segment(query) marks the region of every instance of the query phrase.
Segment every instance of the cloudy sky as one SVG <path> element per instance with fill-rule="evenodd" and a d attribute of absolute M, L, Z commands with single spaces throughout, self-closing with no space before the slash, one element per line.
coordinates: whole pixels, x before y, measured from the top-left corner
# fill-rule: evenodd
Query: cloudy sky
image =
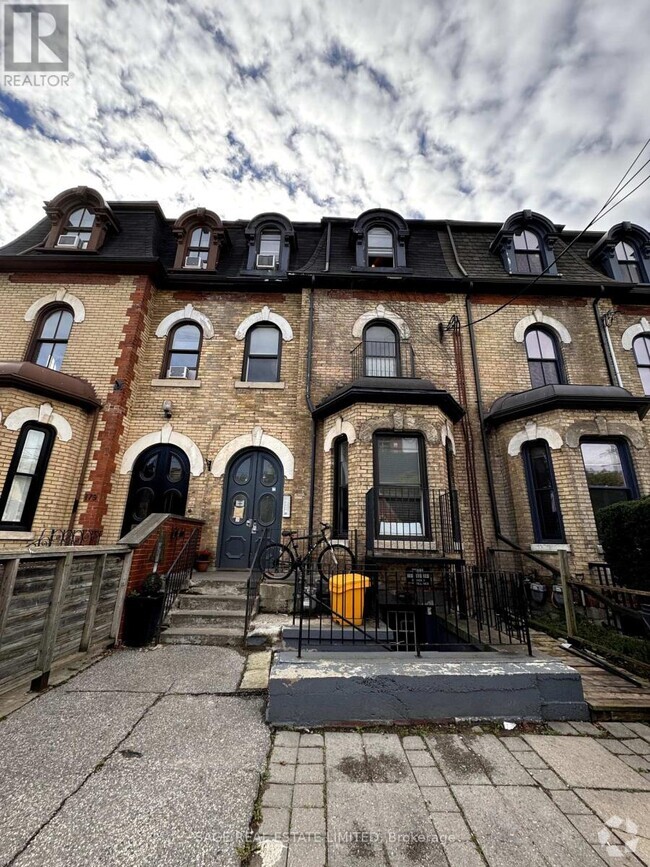
<path fill-rule="evenodd" d="M 373 205 L 393 208 L 408 217 L 501 220 L 516 209 L 531 208 L 573 228 L 584 227 L 650 134 L 648 99 L 650 80 L 650 1 L 546 0 L 197 0 L 69 0 L 71 80 L 68 87 L 4 86 L 0 94 L 0 242 L 8 241 L 42 216 L 42 202 L 65 188 L 83 184 L 97 188 L 109 199 L 158 199 L 168 217 L 194 206 L 208 206 L 225 219 L 248 218 L 261 211 L 279 210 L 293 219 L 319 219 L 323 214 L 351 216 Z M 650 182 L 599 225 L 627 219 L 650 226 Z"/>

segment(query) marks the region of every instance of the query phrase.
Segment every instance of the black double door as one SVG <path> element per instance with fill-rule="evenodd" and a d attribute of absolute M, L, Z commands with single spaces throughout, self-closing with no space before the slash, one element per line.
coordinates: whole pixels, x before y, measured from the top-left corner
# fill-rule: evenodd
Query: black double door
<path fill-rule="evenodd" d="M 250 567 L 259 540 L 264 530 L 268 530 L 270 539 L 279 540 L 282 515 L 283 489 L 283 470 L 280 461 L 272 454 L 263 450 L 250 450 L 237 455 L 231 462 L 225 482 L 221 526 L 219 564 L 221 568 L 241 569 Z"/>
<path fill-rule="evenodd" d="M 190 472 L 189 460 L 181 449 L 170 445 L 158 445 L 145 450 L 137 459 L 133 468 L 122 531 L 123 536 L 153 513 L 169 513 L 182 516 L 185 514 Z"/>

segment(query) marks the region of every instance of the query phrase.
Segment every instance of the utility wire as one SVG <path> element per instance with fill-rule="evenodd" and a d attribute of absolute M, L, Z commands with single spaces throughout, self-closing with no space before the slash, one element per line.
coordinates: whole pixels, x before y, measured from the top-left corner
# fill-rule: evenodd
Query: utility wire
<path fill-rule="evenodd" d="M 613 201 L 650 161 L 646 161 L 627 181 L 623 183 L 643 152 L 650 143 L 649 137 L 639 152 L 615 187 L 613 191 L 595 215 L 589 222 L 565 247 L 554 259 L 554 262 L 550 264 L 519 290 L 509 299 L 494 310 L 483 316 L 461 325 L 461 327 L 469 327 L 484 321 L 502 311 L 525 293 L 542 277 L 547 273 L 551 266 L 559 261 L 584 234 L 599 220 L 623 202 L 650 179 L 650 173 L 645 178 L 624 196 L 616 201 Z"/>

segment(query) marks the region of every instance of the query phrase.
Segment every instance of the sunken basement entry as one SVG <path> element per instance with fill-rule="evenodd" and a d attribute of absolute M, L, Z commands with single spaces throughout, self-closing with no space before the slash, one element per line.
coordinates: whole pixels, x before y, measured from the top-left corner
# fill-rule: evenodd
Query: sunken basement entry
<path fill-rule="evenodd" d="M 282 629 L 282 649 L 275 652 L 270 676 L 267 721 L 273 725 L 316 726 L 412 723 L 457 719 L 508 720 L 589 720 L 579 673 L 559 662 L 532 658 L 525 586 L 521 574 L 470 569 L 461 561 L 431 566 L 388 570 L 370 564 L 347 576 L 336 575 L 331 578 L 312 572 L 299 575 L 293 586 L 293 624 Z M 274 584 L 268 581 L 263 594 Z"/>

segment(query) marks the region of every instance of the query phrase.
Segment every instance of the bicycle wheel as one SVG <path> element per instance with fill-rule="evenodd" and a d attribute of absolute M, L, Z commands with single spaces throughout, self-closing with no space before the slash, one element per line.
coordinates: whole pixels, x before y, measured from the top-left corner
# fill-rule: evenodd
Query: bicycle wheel
<path fill-rule="evenodd" d="M 340 544 L 332 544 L 331 546 L 323 549 L 320 554 L 317 561 L 317 565 L 320 576 L 325 579 L 329 579 L 333 575 L 339 573 L 344 573 L 353 571 L 355 564 L 355 559 L 353 553 L 347 546 Z"/>
<path fill-rule="evenodd" d="M 291 574 L 295 567 L 295 559 L 291 550 L 286 546 L 279 543 L 269 543 L 262 551 L 260 557 L 260 567 L 265 578 L 272 580 L 284 580 Z"/>

